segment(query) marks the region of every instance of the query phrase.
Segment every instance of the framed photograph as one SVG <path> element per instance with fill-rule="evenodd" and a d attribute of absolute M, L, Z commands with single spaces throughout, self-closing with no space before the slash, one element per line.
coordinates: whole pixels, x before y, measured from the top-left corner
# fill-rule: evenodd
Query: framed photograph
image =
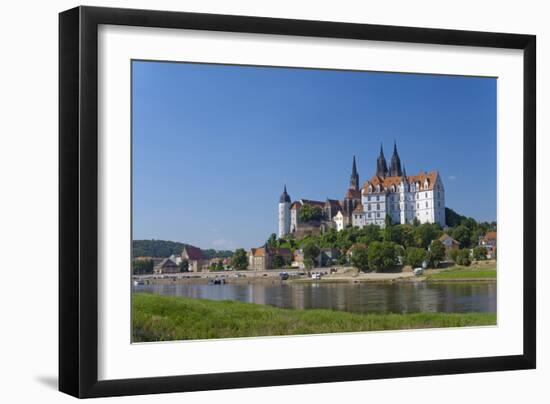
<path fill-rule="evenodd" d="M 525 369 L 536 367 L 535 314 L 536 305 L 535 36 L 529 35 L 173 12 L 80 7 L 60 13 L 60 151 L 59 390 L 81 398 Z"/>

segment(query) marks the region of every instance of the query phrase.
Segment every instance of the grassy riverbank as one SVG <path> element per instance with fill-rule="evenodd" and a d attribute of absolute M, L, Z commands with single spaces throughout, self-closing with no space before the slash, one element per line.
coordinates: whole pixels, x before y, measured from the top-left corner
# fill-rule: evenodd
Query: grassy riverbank
<path fill-rule="evenodd" d="M 260 336 L 310 334 L 341 332 L 450 327 L 490 325 L 496 324 L 496 313 L 425 313 L 403 314 L 360 314 L 328 310 L 313 310 L 281 309 L 270 306 L 232 301 L 218 301 L 181 297 L 164 296 L 144 293 L 133 294 L 133 342 Z"/>
<path fill-rule="evenodd" d="M 427 280 L 455 280 L 478 279 L 496 279 L 496 268 L 488 268 L 454 267 L 454 268 L 447 270 L 442 271 L 438 273 L 431 274 L 427 276 Z"/>

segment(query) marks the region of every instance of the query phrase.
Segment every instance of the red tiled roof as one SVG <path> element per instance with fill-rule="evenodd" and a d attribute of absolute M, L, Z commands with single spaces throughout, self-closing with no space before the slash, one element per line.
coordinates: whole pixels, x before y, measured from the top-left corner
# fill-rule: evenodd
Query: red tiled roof
<path fill-rule="evenodd" d="M 291 250 L 287 248 L 280 248 L 268 247 L 268 253 L 272 255 L 278 254 L 281 255 L 291 255 Z M 264 257 L 266 253 L 266 249 L 265 247 L 261 247 L 259 248 L 252 248 L 251 250 L 251 254 L 255 257 Z"/>
<path fill-rule="evenodd" d="M 184 252 L 185 252 L 189 260 L 202 260 L 203 258 L 202 250 L 200 248 L 189 245 L 184 246 Z"/>
<path fill-rule="evenodd" d="M 388 189 L 393 185 L 398 186 L 401 182 L 402 176 L 393 176 L 382 178 L 377 176 L 373 176 L 370 181 L 365 181 L 363 188 L 365 193 L 369 192 L 368 190 L 369 184 L 372 185 L 373 191 L 374 194 L 377 185 L 380 185 L 380 193 Z M 420 182 L 421 190 L 424 190 L 424 182 L 427 178 L 428 182 L 428 186 L 427 190 L 433 189 L 435 183 L 438 176 L 438 171 L 433 171 L 428 173 L 424 172 L 414 176 L 406 176 L 408 183 Z"/>
<path fill-rule="evenodd" d="M 497 232 L 493 231 L 489 232 L 487 232 L 484 237 L 485 240 L 491 239 L 495 239 L 496 241 L 497 236 Z"/>

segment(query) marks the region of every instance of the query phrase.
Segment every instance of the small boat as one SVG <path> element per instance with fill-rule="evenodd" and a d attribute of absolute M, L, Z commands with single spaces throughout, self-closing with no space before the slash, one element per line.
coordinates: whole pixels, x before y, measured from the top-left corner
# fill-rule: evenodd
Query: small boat
<path fill-rule="evenodd" d="M 145 285 L 145 282 L 142 280 L 133 280 L 133 285 L 136 286 L 140 286 Z"/>
<path fill-rule="evenodd" d="M 221 285 L 226 283 L 226 280 L 224 279 L 210 279 L 208 282 L 208 284 L 215 285 Z"/>

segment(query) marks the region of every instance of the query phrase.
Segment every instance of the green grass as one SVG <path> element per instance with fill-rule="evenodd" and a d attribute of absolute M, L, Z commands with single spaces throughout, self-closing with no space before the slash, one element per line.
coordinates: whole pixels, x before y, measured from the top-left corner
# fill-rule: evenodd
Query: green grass
<path fill-rule="evenodd" d="M 165 296 L 143 293 L 133 294 L 133 342 L 241 337 L 287 335 L 386 330 L 492 325 L 496 324 L 496 313 L 424 313 L 402 314 L 360 314 L 328 310 L 317 310 L 281 309 L 270 306 L 232 301 L 216 301 L 192 298 Z"/>
<path fill-rule="evenodd" d="M 444 280 L 451 279 L 487 279 L 492 278 L 496 279 L 496 269 L 492 268 L 486 268 L 480 269 L 464 267 L 459 268 L 441 271 L 440 273 L 428 275 L 427 278 L 428 280 L 433 279 L 437 280 L 440 279 Z"/>

